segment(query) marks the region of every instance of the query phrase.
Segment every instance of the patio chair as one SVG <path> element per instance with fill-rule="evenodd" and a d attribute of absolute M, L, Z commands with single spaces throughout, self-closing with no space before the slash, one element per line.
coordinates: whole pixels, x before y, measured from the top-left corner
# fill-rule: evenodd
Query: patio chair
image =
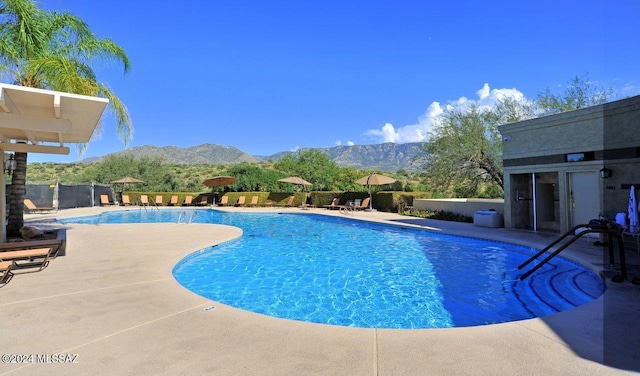
<path fill-rule="evenodd" d="M 149 202 L 148 197 L 147 195 L 140 195 L 140 202 L 141 206 L 149 206 Z"/>
<path fill-rule="evenodd" d="M 235 205 L 233 206 L 244 206 L 246 202 L 246 197 L 244 196 L 240 196 L 237 201 Z"/>
<path fill-rule="evenodd" d="M 218 206 L 227 206 L 228 204 L 228 196 L 224 195 L 225 196 L 222 196 L 219 203 L 218 202 Z"/>
<path fill-rule="evenodd" d="M 294 205 L 295 196 L 293 195 L 289 197 L 287 203 L 286 202 L 285 207 L 293 207 Z"/>
<path fill-rule="evenodd" d="M 109 196 L 105 194 L 101 195 L 100 196 L 100 202 L 101 206 L 110 206 L 115 204 L 109 200 Z"/>
<path fill-rule="evenodd" d="M 53 207 L 37 207 L 30 199 L 26 198 L 24 200 L 24 204 L 26 207 L 29 213 L 47 213 L 57 210 Z"/>
<path fill-rule="evenodd" d="M 370 198 L 368 197 L 364 199 L 359 203 L 358 201 L 360 200 L 354 200 L 356 201 L 354 204 L 353 209 L 358 210 L 363 210 L 368 209 Z"/>
<path fill-rule="evenodd" d="M 24 249 L 0 252 L 0 262 L 8 261 L 12 261 L 12 273 L 23 270 L 23 273 L 29 273 L 41 271 L 48 266 L 51 257 L 52 247 L 43 247 L 45 248 L 29 249 Z"/>
<path fill-rule="evenodd" d="M 155 205 L 158 206 L 163 206 L 163 196 L 161 195 L 156 195 L 155 201 Z"/>
<path fill-rule="evenodd" d="M 189 195 L 187 196 L 186 196 L 184 201 L 182 205 L 183 206 L 188 206 L 192 205 L 193 196 Z"/>
<path fill-rule="evenodd" d="M 129 195 L 122 194 L 122 205 L 125 206 L 130 206 L 131 204 Z"/>
<path fill-rule="evenodd" d="M 339 200 L 338 196 L 337 198 L 336 196 L 332 201 L 330 205 L 323 205 L 324 208 L 332 210 L 335 209 L 340 209 Z"/>
<path fill-rule="evenodd" d="M 252 196 L 252 197 L 251 201 L 249 205 L 252 206 L 258 206 L 259 198 L 258 196 Z"/>
<path fill-rule="evenodd" d="M 178 196 L 176 195 L 172 195 L 170 202 L 169 201 L 168 206 L 176 206 L 178 202 Z"/>
<path fill-rule="evenodd" d="M 47 248 L 49 249 L 49 257 L 54 258 L 64 255 L 66 250 L 66 234 L 63 238 L 36 240 L 31 240 L 19 242 L 0 243 L 0 259 L 2 259 L 2 255 L 6 252 L 25 250 Z"/>
<path fill-rule="evenodd" d="M 208 197 L 207 195 L 203 195 L 201 198 L 200 202 L 196 205 L 201 206 L 207 206 L 208 204 Z"/>
<path fill-rule="evenodd" d="M 12 270 L 13 266 L 13 262 L 11 261 L 4 261 L 0 262 L 0 287 L 5 285 L 10 281 L 13 276 Z"/>

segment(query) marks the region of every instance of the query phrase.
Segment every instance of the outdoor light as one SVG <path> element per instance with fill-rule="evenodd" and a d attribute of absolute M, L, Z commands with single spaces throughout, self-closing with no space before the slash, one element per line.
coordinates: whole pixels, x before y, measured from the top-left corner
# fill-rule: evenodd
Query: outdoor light
<path fill-rule="evenodd" d="M 16 162 L 14 158 L 14 154 L 11 154 L 9 158 L 4 161 L 4 169 L 5 173 L 10 174 L 16 169 Z"/>
<path fill-rule="evenodd" d="M 607 168 L 605 165 L 600 171 L 601 178 L 605 179 L 606 178 L 610 178 L 612 175 L 612 170 Z"/>

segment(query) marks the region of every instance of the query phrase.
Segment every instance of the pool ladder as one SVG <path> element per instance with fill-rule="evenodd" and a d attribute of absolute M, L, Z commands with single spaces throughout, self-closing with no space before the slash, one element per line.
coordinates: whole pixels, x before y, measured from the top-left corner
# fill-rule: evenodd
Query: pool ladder
<path fill-rule="evenodd" d="M 186 219 L 187 219 L 187 211 L 182 211 L 179 215 L 177 223 L 179 224 L 181 223 L 186 223 L 191 224 L 194 218 L 197 217 L 198 212 L 196 211 L 191 211 L 190 210 L 188 222 Z"/>
<path fill-rule="evenodd" d="M 619 282 L 627 279 L 627 272 L 624 248 L 624 242 L 622 238 L 620 226 L 614 223 L 593 223 L 577 225 L 526 261 L 517 267 L 519 271 L 543 254 L 564 240 L 568 238 L 567 242 L 563 244 L 548 256 L 522 275 L 519 277 L 522 281 L 549 261 L 584 235 L 594 233 L 607 234 L 607 240 L 609 255 L 610 267 L 613 268 L 614 261 L 613 238 L 615 237 L 619 245 L 620 269 L 621 274 L 611 279 L 615 282 Z M 576 234 L 579 229 L 584 229 L 579 232 Z"/>

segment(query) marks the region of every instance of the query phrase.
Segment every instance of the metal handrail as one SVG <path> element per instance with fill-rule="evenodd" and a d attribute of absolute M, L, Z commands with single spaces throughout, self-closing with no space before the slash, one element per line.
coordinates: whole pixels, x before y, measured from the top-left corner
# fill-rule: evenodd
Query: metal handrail
<path fill-rule="evenodd" d="M 613 240 L 614 234 L 619 244 L 619 249 L 621 273 L 622 280 L 626 280 L 627 277 L 626 262 L 624 250 L 624 242 L 618 228 L 611 225 L 592 224 L 577 225 L 523 263 L 517 267 L 520 270 L 559 243 L 571 235 L 574 236 L 531 269 L 518 278 L 522 281 L 549 261 L 584 235 L 590 233 L 606 233 L 608 237 L 608 244 L 610 263 L 611 267 L 614 263 Z M 581 228 L 587 229 L 576 234 L 574 232 Z"/>

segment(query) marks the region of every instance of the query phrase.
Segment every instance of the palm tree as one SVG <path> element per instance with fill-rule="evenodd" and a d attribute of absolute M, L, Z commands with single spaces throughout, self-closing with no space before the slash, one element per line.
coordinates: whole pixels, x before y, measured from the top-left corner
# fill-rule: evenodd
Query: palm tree
<path fill-rule="evenodd" d="M 98 81 L 90 63 L 97 60 L 102 61 L 112 60 L 123 65 L 125 74 L 131 66 L 124 50 L 109 39 L 100 38 L 93 34 L 85 22 L 68 12 L 54 12 L 40 9 L 33 0 L 0 0 L 0 78 L 17 85 L 109 98 L 109 109 L 117 120 L 117 132 L 126 147 L 132 133 L 132 125 L 126 107 L 105 84 Z M 7 234 L 16 236 L 23 224 L 23 201 L 25 193 L 27 153 L 15 152 L 16 168 L 13 173 L 10 195 Z M 87 145 L 78 145 L 79 154 L 85 151 Z"/>

